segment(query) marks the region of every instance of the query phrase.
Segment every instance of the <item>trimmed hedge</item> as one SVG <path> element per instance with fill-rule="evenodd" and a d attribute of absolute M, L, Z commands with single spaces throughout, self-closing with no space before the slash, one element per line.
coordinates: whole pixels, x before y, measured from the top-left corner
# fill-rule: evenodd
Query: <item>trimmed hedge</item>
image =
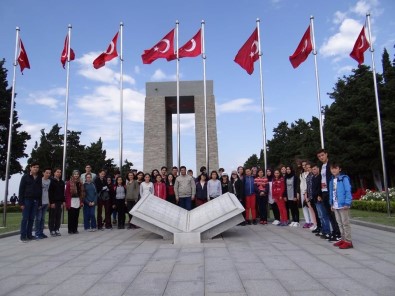
<path fill-rule="evenodd" d="M 6 207 L 7 213 L 20 213 L 21 211 L 20 206 L 18 205 L 13 206 L 11 205 L 7 205 L 7 209 Z M 3 205 L 1 205 L 0 208 L 0 212 L 3 212 Z"/>
<path fill-rule="evenodd" d="M 371 201 L 357 200 L 353 200 L 351 209 L 352 208 L 353 209 L 368 211 L 377 212 L 387 213 L 387 203 L 384 201 Z M 393 203 L 390 203 L 391 213 L 395 213 L 395 203 L 391 202 Z"/>

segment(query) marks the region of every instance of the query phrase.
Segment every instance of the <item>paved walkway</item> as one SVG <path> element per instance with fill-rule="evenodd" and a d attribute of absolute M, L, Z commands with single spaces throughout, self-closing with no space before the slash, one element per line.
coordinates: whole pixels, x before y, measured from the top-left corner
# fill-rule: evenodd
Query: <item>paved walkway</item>
<path fill-rule="evenodd" d="M 198 245 L 176 246 L 143 229 L 135 230 L 118 230 L 70 235 L 66 234 L 66 229 L 61 229 L 64 236 L 26 243 L 18 242 L 19 235 L 0 239 L 0 295 L 95 295 L 113 296 L 118 295 L 238 295 L 273 295 L 277 296 L 286 295 L 395 295 L 395 233 L 387 232 L 358 225 L 352 225 L 354 249 L 340 250 L 324 240 L 317 238 L 307 230 L 299 228 L 255 225 L 243 227 L 235 227 L 226 232 L 220 237 Z"/>

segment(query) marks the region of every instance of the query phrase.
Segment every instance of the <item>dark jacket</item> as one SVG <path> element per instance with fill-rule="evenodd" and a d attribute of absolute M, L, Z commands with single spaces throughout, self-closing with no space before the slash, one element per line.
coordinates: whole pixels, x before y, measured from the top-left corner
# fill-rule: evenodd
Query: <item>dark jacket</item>
<path fill-rule="evenodd" d="M 315 204 L 318 200 L 318 196 L 322 196 L 321 185 L 321 175 L 319 174 L 316 176 L 313 175 L 312 180 L 312 195 L 313 201 Z"/>
<path fill-rule="evenodd" d="M 243 180 L 244 190 L 244 195 L 247 196 L 254 194 L 255 192 L 254 177 L 252 176 L 244 176 Z"/>
<path fill-rule="evenodd" d="M 25 174 L 21 179 L 20 185 L 19 188 L 19 203 L 20 205 L 24 205 L 24 201 L 26 198 L 33 199 L 38 201 L 39 205 L 41 205 L 42 195 L 42 177 L 38 175 L 35 179 L 32 175 L 28 174 Z"/>
<path fill-rule="evenodd" d="M 207 192 L 207 182 L 205 182 L 203 187 L 202 188 L 201 184 L 199 180 L 196 184 L 196 198 L 202 200 L 207 200 L 208 195 Z"/>
<path fill-rule="evenodd" d="M 300 190 L 299 179 L 296 175 L 292 174 L 290 175 L 286 175 L 285 179 L 284 177 L 285 186 L 285 190 L 284 195 L 285 197 L 290 199 L 291 200 L 296 197 L 299 192 L 300 194 Z M 287 179 L 290 179 L 288 178 L 293 178 L 293 184 L 294 194 L 292 197 L 288 197 L 287 183 Z"/>
<path fill-rule="evenodd" d="M 229 184 L 229 192 L 235 194 L 237 198 L 241 201 L 244 199 L 244 190 L 243 185 L 244 185 L 242 180 L 238 179 L 234 182 L 235 181 L 230 181 Z"/>
<path fill-rule="evenodd" d="M 52 204 L 56 202 L 65 202 L 65 183 L 62 179 L 58 180 L 54 178 L 51 178 L 51 180 L 49 188 L 49 203 Z"/>

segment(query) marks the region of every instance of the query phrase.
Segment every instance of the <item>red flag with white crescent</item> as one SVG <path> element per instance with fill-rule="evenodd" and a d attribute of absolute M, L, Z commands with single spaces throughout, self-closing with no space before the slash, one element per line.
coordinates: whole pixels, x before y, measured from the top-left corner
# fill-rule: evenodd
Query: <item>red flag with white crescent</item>
<path fill-rule="evenodd" d="M 311 25 L 309 25 L 298 46 L 295 51 L 289 58 L 290 61 L 294 69 L 295 68 L 296 68 L 307 59 L 313 48 L 312 45 L 310 26 Z"/>
<path fill-rule="evenodd" d="M 24 72 L 22 71 L 26 68 L 30 69 L 30 65 L 27 54 L 24 47 L 22 40 L 19 37 L 19 54 L 17 59 L 22 73 Z"/>
<path fill-rule="evenodd" d="M 194 37 L 193 37 L 181 47 L 178 50 L 178 54 L 179 58 L 188 57 L 195 57 L 201 54 L 202 50 L 201 29 L 198 29 L 200 30 L 196 33 Z M 166 59 L 169 61 L 176 59 L 176 54 L 172 54 L 171 56 Z"/>
<path fill-rule="evenodd" d="M 234 60 L 234 61 L 247 71 L 247 73 L 251 75 L 253 73 L 254 69 L 254 64 L 259 58 L 259 51 L 258 30 L 257 27 L 249 38 L 241 48 L 237 54 Z"/>
<path fill-rule="evenodd" d="M 359 65 L 363 63 L 364 61 L 364 53 L 370 46 L 369 42 L 366 37 L 365 32 L 365 27 L 362 27 L 362 29 L 355 43 L 352 51 L 350 54 L 351 57 L 357 61 Z"/>
<path fill-rule="evenodd" d="M 61 60 L 60 58 L 63 68 L 65 68 L 65 64 L 67 61 L 68 52 L 69 42 L 69 37 L 67 33 L 64 44 L 64 47 L 61 54 Z M 74 60 L 75 58 L 75 54 L 72 48 L 70 48 L 70 61 Z"/>
<path fill-rule="evenodd" d="M 119 32 L 118 31 L 110 43 L 106 51 L 102 53 L 93 61 L 93 65 L 95 69 L 98 69 L 104 66 L 106 61 L 107 62 L 110 61 L 114 58 L 118 56 L 118 54 L 116 48 L 117 41 L 118 35 Z"/>
<path fill-rule="evenodd" d="M 150 49 L 144 51 L 141 57 L 142 57 L 143 64 L 150 64 L 154 61 L 159 58 L 168 58 L 172 55 L 174 54 L 174 33 L 175 29 L 173 29 L 156 44 Z"/>

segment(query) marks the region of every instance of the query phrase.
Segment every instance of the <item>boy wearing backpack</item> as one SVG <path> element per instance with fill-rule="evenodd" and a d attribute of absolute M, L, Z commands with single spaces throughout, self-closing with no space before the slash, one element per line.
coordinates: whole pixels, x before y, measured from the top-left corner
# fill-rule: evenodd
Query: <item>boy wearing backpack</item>
<path fill-rule="evenodd" d="M 353 247 L 351 236 L 351 228 L 349 220 L 350 216 L 350 209 L 352 200 L 350 179 L 347 175 L 341 174 L 341 166 L 337 163 L 333 162 L 330 166 L 332 177 L 329 184 L 329 192 L 331 209 L 335 214 L 336 220 L 339 226 L 341 234 L 341 240 L 333 244 L 341 249 L 348 249 Z"/>

